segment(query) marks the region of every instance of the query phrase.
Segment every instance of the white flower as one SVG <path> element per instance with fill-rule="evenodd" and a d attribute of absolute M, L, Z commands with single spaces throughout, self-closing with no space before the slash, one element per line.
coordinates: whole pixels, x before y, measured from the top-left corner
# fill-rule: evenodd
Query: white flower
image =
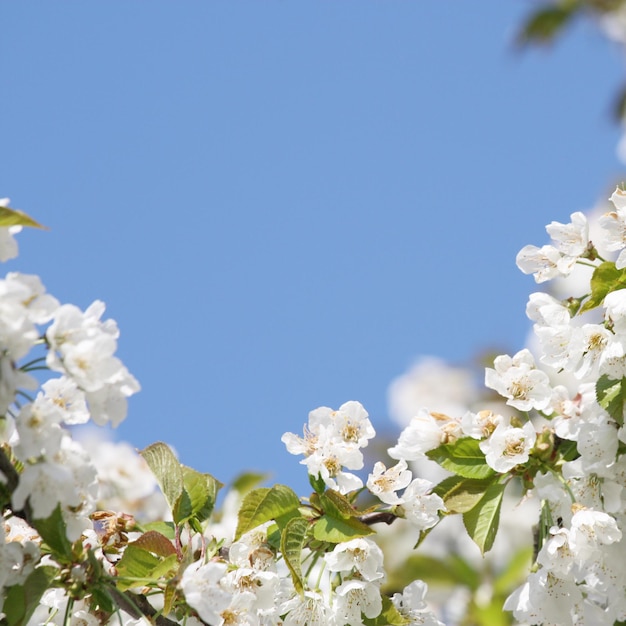
<path fill-rule="evenodd" d="M 469 411 L 464 415 L 461 421 L 461 426 L 464 434 L 475 439 L 482 439 L 490 436 L 499 424 L 505 422 L 508 424 L 510 420 L 489 410 L 484 410 L 477 413 Z"/>
<path fill-rule="evenodd" d="M 511 357 L 507 355 L 499 355 L 494 361 L 494 369 L 486 367 L 485 380 L 485 385 L 494 390 L 504 397 L 509 398 L 506 403 L 522 411 L 527 411 L 531 409 L 543 410 L 550 404 L 551 390 L 548 377 L 543 371 L 536 369 L 534 358 L 528 349 L 523 349 Z"/>
<path fill-rule="evenodd" d="M 25 467 L 19 478 L 18 486 L 12 495 L 12 505 L 15 510 L 22 510 L 28 499 L 35 519 L 44 519 L 50 516 L 57 505 L 61 502 L 77 507 L 81 505 L 80 497 L 75 488 L 71 469 L 62 464 L 47 462 L 40 462 Z"/>
<path fill-rule="evenodd" d="M 351 573 L 354 569 L 359 573 L 363 580 L 372 581 L 382 578 L 384 575 L 383 564 L 383 555 L 382 551 L 378 545 L 372 541 L 366 538 L 356 538 L 356 539 L 341 543 L 336 545 L 332 552 L 328 553 L 324 557 L 330 571 L 337 572 Z"/>
<path fill-rule="evenodd" d="M 300 463 L 306 465 L 311 476 L 320 476 L 327 486 L 345 493 L 362 487 L 363 483 L 356 475 L 343 471 L 343 468 L 354 470 L 362 469 L 364 462 L 360 447 L 366 446 L 369 439 L 374 436 L 374 431 L 365 411 L 360 403 L 352 401 L 342 405 L 337 412 L 327 407 L 321 407 L 309 413 L 309 423 L 304 429 L 305 437 L 301 438 L 292 433 L 284 433 L 281 439 L 290 453 L 306 455 Z"/>
<path fill-rule="evenodd" d="M 406 461 L 400 460 L 396 465 L 388 469 L 385 466 L 382 462 L 376 462 L 373 469 L 373 473 L 370 474 L 367 483 L 367 488 L 384 503 L 392 505 L 401 503 L 401 498 L 397 495 L 396 491 L 403 489 L 411 482 L 412 472 L 408 468 Z"/>
<path fill-rule="evenodd" d="M 576 262 L 576 258 L 562 255 L 554 246 L 546 245 L 540 248 L 533 245 L 528 245 L 521 249 L 516 258 L 516 262 L 519 269 L 526 274 L 533 274 L 536 282 L 539 283 L 547 281 L 557 276 L 566 276 L 570 273 Z"/>
<path fill-rule="evenodd" d="M 618 289 L 607 294 L 604 299 L 603 304 L 606 310 L 605 319 L 613 325 L 614 332 L 619 333 L 626 333 L 626 289 Z"/>
<path fill-rule="evenodd" d="M 582 591 L 573 579 L 566 579 L 558 578 L 547 569 L 543 568 L 537 572 L 530 574 L 526 582 L 508 597 L 503 607 L 506 611 L 512 611 L 516 621 L 532 624 L 549 624 L 555 626 L 572 626 L 581 622 L 574 621 L 574 616 L 581 613 L 583 600 Z"/>
<path fill-rule="evenodd" d="M 332 608 L 337 622 L 343 625 L 348 624 L 351 626 L 362 626 L 362 614 L 369 618 L 377 617 L 382 612 L 382 601 L 379 587 L 374 583 L 361 580 L 350 579 L 344 582 L 335 590 L 336 596 L 336 601 Z"/>
<path fill-rule="evenodd" d="M 426 409 L 422 409 L 412 418 L 410 423 L 401 433 L 397 445 L 388 450 L 389 456 L 394 459 L 403 459 L 407 461 L 412 461 L 424 457 L 425 453 L 436 448 L 443 443 L 448 443 L 462 436 L 461 427 L 459 421 L 438 413 L 431 413 Z"/>
<path fill-rule="evenodd" d="M 575 555 L 570 547 L 569 538 L 569 530 L 565 528 L 560 528 L 555 526 L 550 529 L 550 536 L 541 549 L 537 557 L 537 562 L 544 567 L 549 569 L 551 573 L 560 578 L 567 578 L 571 572 L 575 559 Z"/>
<path fill-rule="evenodd" d="M 284 603 L 280 609 L 281 613 L 287 613 L 283 621 L 283 626 L 334 626 L 334 621 L 327 601 L 321 593 L 307 590 L 301 595 L 297 595 Z"/>
<path fill-rule="evenodd" d="M 222 624 L 221 614 L 230 605 L 232 594 L 222 588 L 220 582 L 227 572 L 227 567 L 225 563 L 211 561 L 203 566 L 199 562 L 193 563 L 185 569 L 181 581 L 180 586 L 188 604 L 197 611 L 202 620 L 213 625 Z"/>
<path fill-rule="evenodd" d="M 623 199 L 626 194 L 623 190 L 617 188 L 610 199 L 615 206 L 616 210 L 607 213 L 600 218 L 599 223 L 605 232 L 604 244 L 607 250 L 612 251 L 621 251 L 615 263 L 617 269 L 623 269 L 626 265 L 626 224 L 626 206 Z"/>
<path fill-rule="evenodd" d="M 279 576 L 274 572 L 256 570 L 249 567 L 241 567 L 226 573 L 221 582 L 222 587 L 235 595 L 249 594 L 252 596 L 246 603 L 246 610 L 255 611 L 268 611 L 273 608 L 279 584 Z"/>
<path fill-rule="evenodd" d="M 45 394 L 39 394 L 35 402 L 50 415 L 50 420 L 60 423 L 62 422 L 68 425 L 73 425 L 86 423 L 89 419 L 89 413 L 86 405 L 84 393 L 80 390 L 74 381 L 67 377 L 63 376 L 56 379 L 50 379 L 41 386 Z"/>
<path fill-rule="evenodd" d="M 554 221 L 550 224 L 546 226 L 546 230 L 551 237 L 557 248 L 564 255 L 570 257 L 580 257 L 585 251 L 589 242 L 589 230 L 586 216 L 581 212 L 576 212 L 571 214 L 571 222 L 568 224 L 563 224 Z"/>
<path fill-rule="evenodd" d="M 431 482 L 425 479 L 415 478 L 407 488 L 402 497 L 403 501 L 401 508 L 407 520 L 414 526 L 420 530 L 425 530 L 434 526 L 439 520 L 438 510 L 445 511 L 445 506 L 443 501 L 440 496 L 428 493 L 434 486 Z"/>
<path fill-rule="evenodd" d="M 407 626 L 444 626 L 429 609 L 425 601 L 425 597 L 428 589 L 426 583 L 420 580 L 415 580 L 404 588 L 402 594 L 398 593 L 394 594 L 392 599 L 392 603 L 403 617 L 409 620 Z"/>
<path fill-rule="evenodd" d="M 506 473 L 517 465 L 528 461 L 529 453 L 536 441 L 536 434 L 532 423 L 527 422 L 521 429 L 504 423 L 499 424 L 489 438 L 480 442 L 480 449 L 485 455 L 486 463 L 496 471 L 502 473 Z"/>
<path fill-rule="evenodd" d="M 601 545 L 609 545 L 621 540 L 623 532 L 618 528 L 615 518 L 604 512 L 585 508 L 581 508 L 573 516 L 571 521 L 570 540 L 571 549 L 578 561 L 583 562 L 589 559 L 593 559 Z"/>
<path fill-rule="evenodd" d="M 309 427 L 314 432 L 318 432 L 320 428 L 324 428 L 331 439 L 348 444 L 354 444 L 359 448 L 366 447 L 369 439 L 375 437 L 375 431 L 368 417 L 368 413 L 358 401 L 348 401 L 340 406 L 339 410 L 334 410 L 327 407 L 321 407 L 309 413 Z"/>

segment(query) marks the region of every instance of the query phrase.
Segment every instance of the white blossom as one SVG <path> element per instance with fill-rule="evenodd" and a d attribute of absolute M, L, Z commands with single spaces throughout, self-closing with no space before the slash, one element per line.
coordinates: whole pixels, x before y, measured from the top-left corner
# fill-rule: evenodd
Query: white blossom
<path fill-rule="evenodd" d="M 392 505 L 401 503 L 401 499 L 396 492 L 406 487 L 411 482 L 412 476 L 412 472 L 408 468 L 406 461 L 400 460 L 396 465 L 387 469 L 385 465 L 380 461 L 375 463 L 373 471 L 368 477 L 367 488 L 384 503 Z"/>
<path fill-rule="evenodd" d="M 521 428 L 503 423 L 497 426 L 489 438 L 480 442 L 480 449 L 485 455 L 486 463 L 496 471 L 502 473 L 506 473 L 518 465 L 528 461 L 530 451 L 534 446 L 536 439 L 536 433 L 532 423 L 527 422 Z"/>

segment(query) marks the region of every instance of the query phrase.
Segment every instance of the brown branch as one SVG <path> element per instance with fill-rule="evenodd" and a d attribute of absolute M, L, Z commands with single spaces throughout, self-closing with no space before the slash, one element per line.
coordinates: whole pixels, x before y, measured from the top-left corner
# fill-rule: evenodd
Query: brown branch
<path fill-rule="evenodd" d="M 363 515 L 358 518 L 361 522 L 367 525 L 371 525 L 377 523 L 384 523 L 388 525 L 392 524 L 398 516 L 390 511 L 385 511 L 381 512 L 368 513 Z"/>

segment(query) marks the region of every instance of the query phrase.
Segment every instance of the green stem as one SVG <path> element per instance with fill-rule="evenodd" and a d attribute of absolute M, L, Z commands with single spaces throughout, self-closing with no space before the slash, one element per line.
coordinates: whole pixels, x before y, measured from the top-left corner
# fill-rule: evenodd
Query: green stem
<path fill-rule="evenodd" d="M 67 603 L 63 622 L 64 626 L 70 626 L 71 622 L 71 611 L 73 607 L 74 603 L 74 599 L 70 596 Z"/>

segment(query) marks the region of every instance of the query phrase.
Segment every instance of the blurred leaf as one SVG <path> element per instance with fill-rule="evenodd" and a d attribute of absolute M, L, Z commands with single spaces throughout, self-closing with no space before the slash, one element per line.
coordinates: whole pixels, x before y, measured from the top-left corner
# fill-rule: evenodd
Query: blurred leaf
<path fill-rule="evenodd" d="M 300 502 L 296 493 L 288 487 L 283 485 L 276 485 L 271 488 L 259 488 L 251 491 L 245 496 L 238 514 L 238 523 L 234 541 L 239 539 L 244 533 L 268 521 L 272 520 L 299 509 Z"/>
<path fill-rule="evenodd" d="M 49 588 L 59 571 L 56 567 L 48 566 L 43 566 L 35 569 L 30 573 L 22 585 L 15 585 L 6 589 L 4 603 L 5 621 L 1 622 L 9 626 L 22 626 L 27 624 L 35 610 L 39 606 L 42 595 Z"/>
<path fill-rule="evenodd" d="M 482 554 L 490 550 L 493 544 L 498 529 L 500 513 L 505 485 L 503 484 L 492 484 L 478 504 L 469 511 L 463 515 L 463 519 L 465 527 L 469 535 L 479 548 Z"/>
<path fill-rule="evenodd" d="M 91 595 L 90 612 L 101 611 L 108 613 L 113 613 L 117 608 L 113 599 L 113 597 L 106 586 L 99 585 L 101 586 L 96 586 L 91 589 Z"/>
<path fill-rule="evenodd" d="M 479 442 L 471 437 L 465 437 L 457 440 L 453 443 L 441 445 L 435 449 L 428 452 L 427 456 L 438 463 L 443 468 L 455 474 L 466 478 L 483 479 L 493 476 L 496 472 L 486 464 L 485 457 L 479 446 Z"/>
<path fill-rule="evenodd" d="M 613 108 L 613 115 L 616 122 L 622 122 L 626 117 L 626 87 L 621 87 L 615 100 Z"/>
<path fill-rule="evenodd" d="M 264 481 L 268 479 L 268 475 L 266 474 L 250 472 L 246 472 L 237 476 L 232 485 L 232 489 L 236 491 L 242 496 L 249 492 L 252 489 Z"/>
<path fill-rule="evenodd" d="M 401 590 L 411 582 L 417 579 L 425 581 L 430 585 L 450 586 L 463 585 L 475 590 L 481 583 L 480 573 L 471 565 L 463 561 L 460 556 L 439 558 L 422 554 L 413 554 L 395 570 L 388 573 L 388 580 L 385 584 L 385 593 L 390 593 Z"/>
<path fill-rule="evenodd" d="M 8 227 L 16 225 L 39 228 L 46 228 L 37 222 L 25 213 L 21 211 L 0 206 L 0 227 Z"/>
<path fill-rule="evenodd" d="M 40 535 L 43 541 L 47 544 L 51 551 L 53 557 L 61 563 L 65 563 L 72 562 L 73 556 L 72 545 L 67 537 L 66 525 L 59 504 L 48 518 L 42 519 L 35 519 L 31 522 Z"/>
<path fill-rule="evenodd" d="M 533 550 L 531 546 L 527 546 L 518 550 L 508 561 L 504 570 L 495 578 L 494 585 L 494 593 L 500 595 L 507 596 L 516 588 L 521 585 L 530 573 L 530 568 L 532 564 Z"/>
<path fill-rule="evenodd" d="M 304 587 L 302 579 L 302 573 L 301 562 L 302 550 L 309 525 L 309 521 L 302 517 L 299 517 L 290 519 L 284 529 L 281 536 L 281 551 L 291 575 L 294 586 L 298 593 L 302 593 Z"/>
<path fill-rule="evenodd" d="M 529 18 L 525 21 L 517 37 L 518 44 L 527 45 L 532 43 L 543 44 L 551 43 L 554 38 L 565 28 L 580 8 L 578 3 L 569 1 L 543 7 L 531 14 Z"/>

